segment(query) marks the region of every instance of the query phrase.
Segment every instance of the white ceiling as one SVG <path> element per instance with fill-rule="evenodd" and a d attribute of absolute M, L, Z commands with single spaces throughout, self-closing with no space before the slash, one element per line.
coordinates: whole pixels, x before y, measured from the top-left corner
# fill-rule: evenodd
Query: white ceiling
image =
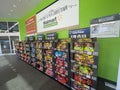
<path fill-rule="evenodd" d="M 33 9 L 39 4 L 43 1 L 41 0 L 0 0 L 0 18 L 6 18 L 15 19 L 22 18 L 24 16 Z"/>

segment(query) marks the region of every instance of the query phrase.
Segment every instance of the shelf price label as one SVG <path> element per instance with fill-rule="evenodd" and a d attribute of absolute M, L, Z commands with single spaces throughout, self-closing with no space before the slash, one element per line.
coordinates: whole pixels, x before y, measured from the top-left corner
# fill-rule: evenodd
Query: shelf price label
<path fill-rule="evenodd" d="M 92 65 L 92 68 L 97 69 L 97 65 Z"/>
<path fill-rule="evenodd" d="M 92 75 L 92 80 L 97 81 L 97 78 L 93 76 Z"/>
<path fill-rule="evenodd" d="M 91 90 L 97 90 L 95 89 L 91 87 Z"/>
<path fill-rule="evenodd" d="M 86 75 L 87 78 L 91 78 L 91 76 L 90 75 Z"/>
<path fill-rule="evenodd" d="M 98 56 L 98 52 L 94 52 L 93 54 L 94 56 Z"/>

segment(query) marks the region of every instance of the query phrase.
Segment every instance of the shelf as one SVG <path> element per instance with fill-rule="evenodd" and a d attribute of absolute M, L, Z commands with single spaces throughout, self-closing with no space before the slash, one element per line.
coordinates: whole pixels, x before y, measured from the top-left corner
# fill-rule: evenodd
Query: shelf
<path fill-rule="evenodd" d="M 59 51 L 66 52 L 70 51 L 67 49 L 63 50 L 59 49 L 59 50 L 56 48 L 53 49 L 57 51 L 58 50 Z"/>
<path fill-rule="evenodd" d="M 68 69 L 68 67 L 63 66 L 59 65 L 59 66 L 56 64 L 55 65 L 56 67 L 60 67 L 60 68 L 64 69 Z"/>
<path fill-rule="evenodd" d="M 68 77 L 68 75 L 62 74 L 56 71 L 55 72 L 55 73 L 63 77 Z"/>
<path fill-rule="evenodd" d="M 65 84 L 61 82 L 56 78 L 54 79 L 56 80 L 61 84 L 69 88 L 71 87 L 67 84 Z"/>
<path fill-rule="evenodd" d="M 81 51 L 75 50 L 71 50 L 72 53 L 85 54 L 89 55 L 98 56 L 98 52 L 91 52 Z"/>
<path fill-rule="evenodd" d="M 85 64 L 82 64 L 84 63 L 79 64 L 79 61 L 73 60 L 71 60 L 71 63 L 75 63 L 79 65 L 91 67 L 93 69 L 97 69 L 98 68 L 97 65 L 93 64 L 87 64 L 89 65 Z"/>
<path fill-rule="evenodd" d="M 74 70 L 71 70 L 72 72 L 77 74 L 83 77 L 85 77 L 94 81 L 97 81 L 97 77 L 92 75 L 79 74 L 79 72 L 74 72 Z"/>

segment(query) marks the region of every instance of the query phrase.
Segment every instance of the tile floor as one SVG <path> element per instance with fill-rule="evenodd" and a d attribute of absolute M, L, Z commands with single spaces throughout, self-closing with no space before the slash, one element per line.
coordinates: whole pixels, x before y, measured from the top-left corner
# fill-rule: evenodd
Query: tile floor
<path fill-rule="evenodd" d="M 14 55 L 8 55 L 4 56 L 0 56 L 0 90 L 70 90 L 64 86 L 60 84 L 56 81 L 45 75 L 34 68 L 31 67 L 31 66 L 20 60 Z M 104 83 L 99 81 L 98 84 L 98 89 L 96 90 L 115 90 L 104 86 Z"/>

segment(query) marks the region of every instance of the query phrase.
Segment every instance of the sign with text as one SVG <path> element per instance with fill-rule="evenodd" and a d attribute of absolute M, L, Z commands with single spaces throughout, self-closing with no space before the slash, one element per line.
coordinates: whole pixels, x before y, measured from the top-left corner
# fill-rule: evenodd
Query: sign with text
<path fill-rule="evenodd" d="M 57 1 L 53 4 L 37 14 L 36 17 L 38 33 L 41 32 L 43 32 L 55 30 L 61 29 L 65 28 L 64 29 L 72 27 L 76 27 L 79 26 L 79 0 L 59 0 Z"/>
<path fill-rule="evenodd" d="M 117 14 L 109 16 L 93 19 L 91 22 L 90 31 L 91 29 L 90 33 L 91 31 L 91 37 L 94 38 L 92 37 L 103 38 L 118 37 L 119 37 L 120 23 L 120 14 Z"/>
<path fill-rule="evenodd" d="M 37 35 L 37 40 L 41 41 L 44 40 L 45 36 L 44 38 L 44 34 L 41 34 Z"/>
<path fill-rule="evenodd" d="M 36 33 L 36 16 L 32 16 L 32 17 L 26 20 L 26 32 L 28 36 L 28 34 L 32 34 Z"/>
<path fill-rule="evenodd" d="M 73 39 L 80 38 L 90 38 L 90 28 L 81 28 L 83 29 L 71 30 L 69 32 L 69 38 L 75 38 Z"/>
<path fill-rule="evenodd" d="M 35 40 L 35 36 L 30 36 L 29 39 L 29 41 L 34 41 Z"/>
<path fill-rule="evenodd" d="M 57 33 L 56 32 L 54 33 L 48 33 L 46 36 L 48 41 L 49 40 L 53 40 L 57 39 Z"/>

